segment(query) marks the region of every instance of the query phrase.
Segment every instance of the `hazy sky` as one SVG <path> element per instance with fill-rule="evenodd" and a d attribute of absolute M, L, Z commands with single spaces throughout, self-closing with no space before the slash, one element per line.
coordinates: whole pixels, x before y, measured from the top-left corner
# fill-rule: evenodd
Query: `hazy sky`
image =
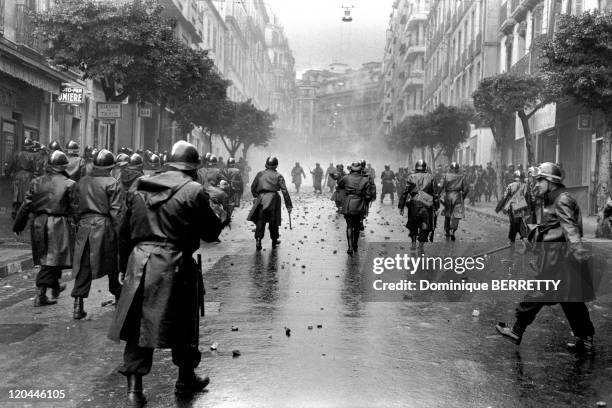
<path fill-rule="evenodd" d="M 265 0 L 272 8 L 281 21 L 283 25 L 295 57 L 297 77 L 300 78 L 302 72 L 311 68 L 316 69 L 325 68 L 332 62 L 344 62 L 356 68 L 365 62 L 382 61 L 384 50 L 385 34 L 394 0 Z M 353 18 L 352 23 L 346 23 L 341 20 L 344 14 L 343 6 L 355 6 L 351 13 Z"/>

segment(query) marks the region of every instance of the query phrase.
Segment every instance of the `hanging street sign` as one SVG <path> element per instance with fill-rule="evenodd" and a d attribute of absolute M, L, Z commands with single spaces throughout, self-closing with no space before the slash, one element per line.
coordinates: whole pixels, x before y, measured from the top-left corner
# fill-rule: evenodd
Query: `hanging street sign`
<path fill-rule="evenodd" d="M 108 103 L 98 102 L 96 106 L 97 108 L 97 117 L 101 119 L 117 119 L 121 118 L 121 103 Z"/>

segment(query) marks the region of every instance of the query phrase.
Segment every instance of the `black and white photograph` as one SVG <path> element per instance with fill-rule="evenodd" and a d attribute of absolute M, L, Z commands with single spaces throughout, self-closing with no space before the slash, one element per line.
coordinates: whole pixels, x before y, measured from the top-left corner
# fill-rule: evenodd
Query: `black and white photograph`
<path fill-rule="evenodd" d="M 612 0 L 0 0 L 0 407 L 15 408 L 595 408 L 612 407 Z"/>

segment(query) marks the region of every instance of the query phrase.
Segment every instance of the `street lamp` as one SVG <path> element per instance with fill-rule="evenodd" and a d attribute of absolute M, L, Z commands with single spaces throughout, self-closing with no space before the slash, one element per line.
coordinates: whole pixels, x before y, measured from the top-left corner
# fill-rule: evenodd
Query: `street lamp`
<path fill-rule="evenodd" d="M 352 16 L 351 15 L 351 10 L 355 7 L 353 6 L 342 6 L 342 7 L 344 10 L 344 15 L 342 19 L 343 22 L 352 22 L 353 20 Z"/>

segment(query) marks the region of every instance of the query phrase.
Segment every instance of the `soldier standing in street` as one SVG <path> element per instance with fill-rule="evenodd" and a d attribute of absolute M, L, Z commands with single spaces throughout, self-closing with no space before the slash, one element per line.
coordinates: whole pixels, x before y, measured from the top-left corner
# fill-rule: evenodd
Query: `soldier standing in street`
<path fill-rule="evenodd" d="M 294 167 L 291 171 L 292 181 L 296 188 L 296 192 L 299 193 L 302 181 L 302 177 L 306 178 L 306 175 L 303 169 L 300 165 L 297 161 Z"/>
<path fill-rule="evenodd" d="M 25 138 L 23 145 L 22 150 L 16 153 L 12 159 L 12 161 L 9 165 L 9 173 L 12 177 L 12 188 L 13 192 L 12 207 L 12 211 L 11 215 L 14 220 L 17 213 L 22 204 L 36 170 L 36 153 L 33 151 L 34 147 L 34 143 L 30 138 Z"/>
<path fill-rule="evenodd" d="M 75 182 L 68 177 L 65 171 L 68 161 L 67 157 L 62 151 L 55 151 L 50 154 L 45 174 L 32 180 L 28 191 L 25 196 L 24 201 L 16 216 L 13 230 L 17 235 L 24 229 L 28 221 L 28 216 L 32 213 L 31 226 L 31 240 L 34 265 L 42 265 L 36 277 L 36 284 L 38 291 L 34 301 L 34 307 L 56 304 L 56 300 L 48 300 L 46 293 L 47 289 L 51 288 L 53 298 L 57 298 L 61 291 L 65 290 L 65 285 L 60 285 L 59 281 L 63 269 L 68 268 L 72 265 L 74 241 L 73 219 L 75 215 L 74 200 L 74 194 Z"/>
<path fill-rule="evenodd" d="M 366 214 L 371 196 L 372 189 L 369 176 L 362 174 L 363 168 L 361 162 L 354 162 L 349 167 L 350 173 L 342 178 L 338 183 L 339 187 L 345 191 L 342 209 L 347 225 L 346 233 L 348 246 L 347 253 L 352 254 L 357 251 L 360 231 L 360 227 Z"/>
<path fill-rule="evenodd" d="M 420 252 L 423 251 L 424 243 L 428 241 L 432 225 L 434 205 L 436 190 L 434 178 L 432 174 L 427 171 L 427 164 L 422 160 L 418 160 L 415 164 L 415 172 L 407 175 L 405 188 L 400 197 L 398 207 L 400 211 L 400 215 L 403 215 L 405 207 L 408 207 L 408 220 L 406 225 L 409 230 L 409 235 L 411 239 L 411 249 L 416 249 L 418 239 Z"/>
<path fill-rule="evenodd" d="M 335 171 L 331 177 L 335 180 L 336 184 L 335 190 L 331 198 L 331 200 L 335 202 L 337 210 L 337 213 L 342 213 L 342 208 L 344 200 L 344 189 L 339 186 L 339 182 L 346 174 L 344 170 L 344 166 L 342 164 L 338 164 Z"/>
<path fill-rule="evenodd" d="M 83 158 L 79 157 L 79 145 L 75 141 L 71 140 L 66 144 L 66 154 L 68 158 L 69 163 L 66 169 L 66 171 L 70 179 L 75 180 L 73 181 L 78 182 L 82 174 L 85 164 Z"/>
<path fill-rule="evenodd" d="M 516 234 L 519 234 L 521 239 L 526 238 L 524 235 L 523 220 L 529 213 L 529 202 L 531 201 L 529 191 L 526 184 L 523 181 L 523 175 L 518 169 L 514 173 L 514 181 L 508 185 L 505 191 L 505 199 L 506 203 L 504 210 L 508 213 L 509 221 L 509 229 L 508 238 L 511 245 L 516 241 Z"/>
<path fill-rule="evenodd" d="M 445 174 L 442 180 L 442 194 L 444 209 L 443 213 L 445 217 L 445 222 L 444 226 L 447 239 L 455 241 L 455 233 L 458 228 L 459 220 L 464 218 L 464 199 L 469 191 L 468 186 L 463 175 L 459 173 L 459 164 L 453 161 L 450 166 L 450 173 Z"/>
<path fill-rule="evenodd" d="M 319 163 L 316 163 L 315 168 L 314 170 L 310 171 L 310 172 L 313 177 L 313 189 L 314 193 L 317 193 L 322 194 L 322 182 L 324 173 Z"/>
<path fill-rule="evenodd" d="M 179 395 L 189 394 L 202 391 L 209 383 L 209 377 L 201 378 L 194 373 L 202 358 L 199 349 L 199 312 L 203 305 L 204 288 L 201 274 L 192 256 L 200 246 L 200 239 L 210 243 L 217 240 L 223 226 L 210 207 L 208 195 L 203 187 L 195 181 L 200 158 L 196 147 L 182 140 L 173 145 L 165 172 L 141 178 L 130 188 L 127 199 L 127 209 L 121 225 L 121 242 L 127 244 L 121 246 L 120 263 L 126 274 L 115 317 L 108 336 L 114 341 L 125 340 L 124 363 L 118 371 L 127 377 L 127 401 L 129 406 L 142 407 L 146 402 L 142 387 L 142 377 L 150 372 L 154 348 L 172 348 L 172 361 L 179 369 L 178 378 L 175 385 L 175 393 Z"/>
<path fill-rule="evenodd" d="M 110 151 L 103 149 L 98 153 L 93 162 L 94 167 L 90 175 L 84 177 L 77 183 L 75 195 L 78 205 L 79 222 L 77 232 L 73 268 L 73 274 L 75 281 L 71 295 L 74 299 L 73 319 L 83 319 L 87 314 L 84 310 L 84 299 L 89 296 L 92 280 L 108 275 L 110 293 L 118 300 L 121 289 L 118 270 L 118 252 L 116 233 L 118 229 L 119 217 L 121 209 L 121 198 L 120 183 L 110 173 L 110 169 L 114 166 L 115 158 Z"/>
<path fill-rule="evenodd" d="M 393 206 L 394 200 L 394 195 L 395 183 L 396 177 L 394 172 L 390 169 L 390 165 L 385 165 L 385 170 L 381 174 L 382 189 L 381 198 L 380 202 L 383 203 L 386 194 L 391 194 L 391 202 Z"/>
<path fill-rule="evenodd" d="M 538 279 L 560 279 L 559 287 L 553 292 L 544 292 L 537 296 L 528 295 L 524 301 L 520 302 L 516 310 L 516 321 L 511 329 L 501 322 L 496 325 L 496 330 L 503 336 L 516 344 L 520 344 L 526 328 L 532 323 L 543 306 L 548 305 L 560 304 L 574 334 L 577 338 L 576 342 L 567 344 L 569 351 L 592 353 L 594 329 L 587 307 L 584 302 L 594 300 L 593 283 L 589 272 L 585 268 L 589 253 L 582 245 L 582 219 L 580 209 L 575 199 L 562 184 L 563 178 L 561 170 L 557 164 L 547 162 L 539 165 L 539 173 L 535 176 L 537 181 L 536 192 L 544 201 L 543 218 L 529 238 L 537 249 Z"/>
<path fill-rule="evenodd" d="M 256 199 L 248 216 L 247 220 L 256 223 L 255 237 L 256 241 L 256 250 L 262 250 L 262 240 L 264 236 L 266 222 L 268 223 L 273 248 L 277 246 L 280 242 L 279 237 L 279 227 L 281 224 L 281 201 L 279 191 L 282 193 L 286 208 L 290 217 L 292 210 L 292 203 L 285 182 L 284 177 L 276 171 L 278 164 L 278 159 L 275 157 L 268 157 L 265 164 L 265 170 L 259 172 L 255 177 L 251 186 L 251 190 L 252 194 Z"/>
<path fill-rule="evenodd" d="M 221 171 L 218 167 L 218 161 L 217 156 L 211 155 L 205 165 L 205 167 L 203 167 L 198 170 L 198 174 L 197 181 L 205 186 L 210 185 L 217 186 L 219 182 L 223 177 Z"/>
<path fill-rule="evenodd" d="M 243 186 L 244 186 L 241 173 L 237 166 L 236 162 L 234 158 L 230 157 L 228 160 L 227 165 L 224 176 L 227 180 L 230 186 L 230 195 L 229 200 L 233 207 L 240 207 L 240 201 L 243 194 Z"/>
<path fill-rule="evenodd" d="M 324 177 L 326 181 L 326 184 L 329 189 L 329 193 L 333 193 L 334 187 L 336 183 L 335 179 L 333 177 L 334 172 L 335 173 L 336 169 L 331 162 L 329 166 L 326 170 Z"/>

